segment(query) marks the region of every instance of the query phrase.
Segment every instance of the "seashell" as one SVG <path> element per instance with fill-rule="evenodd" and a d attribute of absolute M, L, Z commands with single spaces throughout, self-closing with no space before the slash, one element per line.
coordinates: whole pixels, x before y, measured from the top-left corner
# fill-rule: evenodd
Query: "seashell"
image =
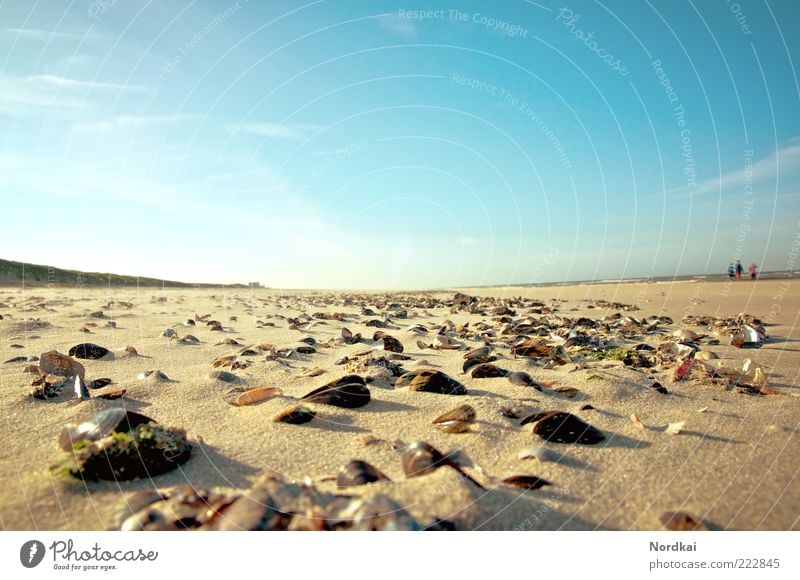
<path fill-rule="evenodd" d="M 337 477 L 337 485 L 339 489 L 343 488 L 359 486 L 380 481 L 391 481 L 388 477 L 379 470 L 370 464 L 362 460 L 352 460 L 339 470 Z"/>
<path fill-rule="evenodd" d="M 113 353 L 104 347 L 90 343 L 84 343 L 73 346 L 68 352 L 69 356 L 82 359 L 97 360 L 107 358 L 113 358 Z"/>
<path fill-rule="evenodd" d="M 32 356 L 18 356 L 4 361 L 4 364 L 9 364 L 21 362 L 32 362 L 38 360 L 38 357 Z"/>
<path fill-rule="evenodd" d="M 85 370 L 83 366 L 72 358 L 54 350 L 41 354 L 39 364 L 42 371 L 48 374 L 56 374 L 69 377 L 78 376 L 81 380 L 85 380 Z"/>
<path fill-rule="evenodd" d="M 540 339 L 529 339 L 517 344 L 512 347 L 511 352 L 516 356 L 531 356 L 538 357 L 549 356 L 553 354 L 556 347 L 549 345 L 544 341 Z"/>
<path fill-rule="evenodd" d="M 553 484 L 539 477 L 528 475 L 517 475 L 504 478 L 501 482 L 507 485 L 518 487 L 525 489 L 530 489 L 535 490 L 545 486 L 549 486 Z"/>
<path fill-rule="evenodd" d="M 487 346 L 483 346 L 485 347 L 480 347 L 467 352 L 463 356 L 464 359 L 485 358 L 489 356 L 491 352 L 491 348 Z"/>
<path fill-rule="evenodd" d="M 421 350 L 423 350 L 427 348 L 432 347 L 432 345 L 429 345 L 420 340 L 419 339 L 416 343 L 417 347 Z"/>
<path fill-rule="evenodd" d="M 350 361 L 349 357 L 345 356 L 338 359 L 333 363 L 336 365 L 341 365 L 345 364 Z"/>
<path fill-rule="evenodd" d="M 352 529 L 362 531 L 421 531 L 421 526 L 404 508 L 388 497 L 383 495 L 377 495 L 361 501 L 354 513 L 352 521 Z"/>
<path fill-rule="evenodd" d="M 368 388 L 364 379 L 357 375 L 348 375 L 312 391 L 301 398 L 302 400 L 346 408 L 356 408 L 361 407 L 369 403 L 371 396 Z"/>
<path fill-rule="evenodd" d="M 431 348 L 437 349 L 452 350 L 456 350 L 460 349 L 462 345 L 457 341 L 446 335 L 442 334 L 437 334 L 434 339 Z"/>
<path fill-rule="evenodd" d="M 129 518 L 152 504 L 166 499 L 165 495 L 160 492 L 152 490 L 144 490 L 133 493 L 124 502 L 124 507 L 115 512 L 112 518 L 113 523 L 115 527 L 125 526 L 123 525 Z M 129 529 L 133 529 L 123 527 L 123 530 Z M 142 529 L 137 527 L 136 529 Z"/>
<path fill-rule="evenodd" d="M 97 398 L 105 400 L 115 400 L 121 398 L 126 394 L 127 390 L 124 388 L 115 388 L 113 389 L 109 389 L 94 395 L 96 399 Z"/>
<path fill-rule="evenodd" d="M 178 342 L 185 344 L 198 344 L 202 341 L 198 338 L 193 335 L 185 335 L 178 340 Z"/>
<path fill-rule="evenodd" d="M 171 381 L 168 376 L 159 370 L 149 370 L 140 373 L 137 375 L 137 379 L 142 380 L 150 379 L 152 381 L 163 382 L 167 382 Z"/>
<path fill-rule="evenodd" d="M 191 319 L 186 319 L 181 323 L 185 326 L 196 326 L 196 324 L 195 320 Z"/>
<path fill-rule="evenodd" d="M 215 344 L 214 346 L 226 345 L 235 346 L 242 344 L 240 343 L 234 339 L 230 338 L 226 338 L 216 343 Z M 257 353 L 252 353 L 255 354 Z"/>
<path fill-rule="evenodd" d="M 229 390 L 224 399 L 229 403 L 236 406 L 248 406 L 274 398 L 283 394 L 281 389 L 268 387 L 259 387 L 252 389 L 247 389 L 242 386 Z"/>
<path fill-rule="evenodd" d="M 207 378 L 233 384 L 238 384 L 243 383 L 243 380 L 238 376 L 233 373 L 226 371 L 211 371 L 207 376 Z"/>
<path fill-rule="evenodd" d="M 533 432 L 541 438 L 551 442 L 576 444 L 597 444 L 606 438 L 599 430 L 583 421 L 570 413 L 558 411 L 547 411 L 528 416 L 522 420 L 521 425 L 534 422 Z"/>
<path fill-rule="evenodd" d="M 123 408 L 115 407 L 98 412 L 93 419 L 77 425 L 66 425 L 59 436 L 59 445 L 65 451 L 72 451 L 75 444 L 84 441 L 96 441 L 114 432 L 126 432 L 131 431 L 139 425 L 156 422 L 148 417 L 132 411 L 127 411 Z"/>
<path fill-rule="evenodd" d="M 578 397 L 582 395 L 581 391 L 576 388 L 572 387 L 558 387 L 560 388 L 553 389 L 552 393 L 564 398 L 569 399 L 573 399 Z"/>
<path fill-rule="evenodd" d="M 404 348 L 400 341 L 393 337 L 381 331 L 376 331 L 373 336 L 373 340 L 382 342 L 382 349 L 390 352 L 399 353 L 403 353 Z"/>
<path fill-rule="evenodd" d="M 474 368 L 471 373 L 472 378 L 478 379 L 487 378 L 497 378 L 509 376 L 509 371 L 488 363 L 486 364 L 482 364 Z"/>
<path fill-rule="evenodd" d="M 508 375 L 509 380 L 512 384 L 520 386 L 531 386 L 537 390 L 542 391 L 542 386 L 536 381 L 527 373 L 523 372 L 513 372 Z"/>
<path fill-rule="evenodd" d="M 699 351 L 695 353 L 694 358 L 696 360 L 705 360 L 703 361 L 711 360 L 715 360 L 720 358 L 716 353 L 709 351 Z"/>
<path fill-rule="evenodd" d="M 459 406 L 437 417 L 433 420 L 433 424 L 442 429 L 449 423 L 455 422 L 470 425 L 475 422 L 476 413 L 474 408 L 470 405 L 459 405 Z"/>
<path fill-rule="evenodd" d="M 673 332 L 672 336 L 681 340 L 694 341 L 702 337 L 702 336 L 693 331 L 686 329 L 680 329 Z"/>
<path fill-rule="evenodd" d="M 645 426 L 642 422 L 638 413 L 634 413 L 629 416 L 631 421 L 636 428 L 640 430 L 645 430 Z"/>
<path fill-rule="evenodd" d="M 659 382 L 655 382 L 649 387 L 661 394 L 668 394 L 668 392 L 666 388 L 662 386 Z"/>
<path fill-rule="evenodd" d="M 467 395 L 467 390 L 462 384 L 440 371 L 429 369 L 416 369 L 399 376 L 395 384 L 395 388 L 408 387 L 410 391 L 419 391 L 450 395 Z"/>
<path fill-rule="evenodd" d="M 665 432 L 671 435 L 677 435 L 684 432 L 686 425 L 686 420 L 668 424 Z"/>
<path fill-rule="evenodd" d="M 279 509 L 269 491 L 262 487 L 256 487 L 240 497 L 227 506 L 224 510 L 215 520 L 213 529 L 219 531 L 265 531 L 283 528 L 286 516 Z"/>
<path fill-rule="evenodd" d="M 315 338 L 311 337 L 305 337 L 300 339 L 300 342 L 302 342 L 310 346 L 317 344 L 317 342 Z"/>
<path fill-rule="evenodd" d="M 354 335 L 350 330 L 346 328 L 342 328 L 341 332 L 341 336 L 344 343 L 349 345 L 354 344 L 361 342 L 362 338 L 360 333 Z"/>
<path fill-rule="evenodd" d="M 498 412 L 503 416 L 512 419 L 518 418 L 524 412 L 524 408 L 519 405 L 511 405 L 509 406 L 503 406 Z"/>
<path fill-rule="evenodd" d="M 421 476 L 429 474 L 443 466 L 449 466 L 456 470 L 464 477 L 481 489 L 485 489 L 480 484 L 464 472 L 458 464 L 454 462 L 450 456 L 445 456 L 438 450 L 426 442 L 415 442 L 405 448 L 402 459 L 402 463 L 405 475 L 409 478 Z"/>
<path fill-rule="evenodd" d="M 317 352 L 316 349 L 310 346 L 299 346 L 294 349 L 297 353 L 304 354 L 313 354 Z"/>
<path fill-rule="evenodd" d="M 493 362 L 497 360 L 497 356 L 491 355 L 493 356 L 480 357 L 476 357 L 470 358 L 465 360 L 462 366 L 462 371 L 465 373 L 470 369 L 476 366 L 487 363 Z"/>
<path fill-rule="evenodd" d="M 539 447 L 535 448 L 530 448 L 522 451 L 517 455 L 518 459 L 522 460 L 534 458 L 543 463 L 550 462 L 558 462 L 562 457 L 562 455 L 550 449 L 543 447 Z"/>
<path fill-rule="evenodd" d="M 209 327 L 209 331 L 223 331 L 223 327 L 221 323 L 217 321 L 212 321 L 207 323 Z"/>
<path fill-rule="evenodd" d="M 707 530 L 706 526 L 700 520 L 689 514 L 684 512 L 665 512 L 660 515 L 659 519 L 664 528 L 671 531 L 698 531 Z"/>
<path fill-rule="evenodd" d="M 170 338 L 170 339 L 178 336 L 176 331 L 174 329 L 168 328 L 162 332 L 161 336 L 166 338 Z"/>
<path fill-rule="evenodd" d="M 300 375 L 304 377 L 315 377 L 325 373 L 324 370 L 318 367 L 313 368 L 304 370 Z"/>
<path fill-rule="evenodd" d="M 301 424 L 309 422 L 315 417 L 316 413 L 314 410 L 307 406 L 303 405 L 296 405 L 285 409 L 273 417 L 273 422 L 282 422 L 292 424 Z"/>

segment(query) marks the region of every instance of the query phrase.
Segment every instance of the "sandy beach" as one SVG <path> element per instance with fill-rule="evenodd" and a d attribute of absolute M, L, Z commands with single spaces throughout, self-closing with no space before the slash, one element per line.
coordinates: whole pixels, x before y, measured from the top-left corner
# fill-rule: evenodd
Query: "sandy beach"
<path fill-rule="evenodd" d="M 409 293 L 201 289 L 0 288 L 0 345 L 4 361 L 93 342 L 118 353 L 114 360 L 83 360 L 87 381 L 106 376 L 126 392 L 122 399 L 81 401 L 66 394 L 45 401 L 31 397 L 33 375 L 22 370 L 37 361 L 5 363 L 0 374 L 3 442 L 0 458 L 0 527 L 5 530 L 103 530 L 117 528 L 113 516 L 131 493 L 148 489 L 173 490 L 185 484 L 230 493 L 247 489 L 269 471 L 335 494 L 337 471 L 351 459 L 364 459 L 391 479 L 346 489 L 355 498 L 387 495 L 424 527 L 443 519 L 459 530 L 662 530 L 661 514 L 685 511 L 711 530 L 800 530 L 800 401 L 799 296 L 791 279 L 758 281 L 601 284 L 523 288 L 485 288 Z M 769 388 L 764 395 L 714 379 L 698 364 L 684 380 L 673 380 L 680 360 L 637 369 L 611 357 L 587 356 L 587 347 L 566 345 L 570 361 L 555 365 L 545 357 L 514 356 L 502 326 L 529 318 L 537 322 L 559 320 L 569 328 L 582 318 L 610 323 L 625 318 L 671 317 L 646 330 L 620 334 L 614 327 L 594 329 L 611 341 L 598 351 L 679 342 L 672 333 L 684 329 L 698 333 L 697 347 L 721 357 L 708 362 L 738 369 L 747 358 L 765 369 Z M 191 459 L 166 474 L 130 481 L 83 481 L 54 469 L 68 458 L 57 442 L 64 424 L 86 421 L 99 409 L 124 406 L 166 425 L 184 428 L 193 447 Z M 385 369 L 358 367 L 359 361 L 389 354 L 373 345 L 373 332 L 383 331 L 401 342 L 408 360 L 394 361 L 408 371 L 426 367 L 443 372 L 467 387 L 466 397 L 399 389 Z M 301 426 L 272 421 L 274 416 L 311 390 L 352 372 L 369 378 L 370 403 L 357 409 L 315 404 L 315 419 Z M 231 385 L 209 377 L 215 358 L 239 354 L 244 346 L 267 343 L 277 350 L 295 348 L 311 337 L 316 352 L 272 361 L 264 352 L 239 357 L 245 368 L 222 368 L 237 375 L 246 387 L 279 387 L 283 395 L 250 406 L 234 406 L 224 399 Z M 548 410 L 568 411 L 602 432 L 604 440 L 592 446 L 549 442 L 534 433 L 535 421 L 521 426 L 521 417 Z M 769 337 L 760 348 L 733 348 L 729 335 L 681 321 L 687 316 L 730 317 L 744 312 L 762 320 Z M 403 445 L 424 440 L 443 452 L 459 450 L 461 469 L 482 486 L 478 487 L 448 466 L 419 477 L 406 477 L 401 460 Z M 506 377 L 476 379 L 462 371 L 465 352 L 485 345 L 476 335 L 481 322 L 493 336 L 487 342 L 501 370 L 526 372 L 544 388 L 512 384 Z M 477 418 L 466 433 L 445 433 L 433 427 L 432 420 L 463 403 L 474 408 Z M 528 490 L 502 483 L 503 478 L 533 475 L 551 484 Z M 519 459 L 519 453 L 534 447 L 554 450 L 559 460 Z M 458 349 L 431 348 L 442 325 Z M 202 320 L 185 327 L 182 322 L 200 315 L 221 322 L 222 330 L 213 331 Z M 471 310 L 452 306 L 455 291 L 474 298 Z M 139 380 L 136 376 L 147 370 L 161 370 L 171 381 Z M 339 344 L 344 327 L 365 338 L 356 344 Z M 170 327 L 181 337 L 191 333 L 199 343 L 181 342 L 161 335 Z M 493 314 L 502 299 L 509 304 L 509 314 Z M 385 329 L 366 325 L 370 320 L 388 320 Z M 126 356 L 118 350 L 131 345 L 140 356 Z M 679 434 L 670 434 L 667 426 L 682 422 Z M 412 332 L 413 325 L 423 325 L 428 332 Z M 658 381 L 668 393 L 651 388 Z M 217 344 L 231 338 L 239 344 Z M 334 364 L 345 355 L 351 362 Z M 510 407 L 518 416 L 504 416 Z"/>

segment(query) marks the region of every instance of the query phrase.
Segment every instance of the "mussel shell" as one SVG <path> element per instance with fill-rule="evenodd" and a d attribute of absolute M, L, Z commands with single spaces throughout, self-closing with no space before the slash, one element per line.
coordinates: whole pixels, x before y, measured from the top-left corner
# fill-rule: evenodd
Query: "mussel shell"
<path fill-rule="evenodd" d="M 506 370 L 491 364 L 481 364 L 473 369 L 471 373 L 472 378 L 478 379 L 487 378 L 507 377 L 510 372 Z"/>
<path fill-rule="evenodd" d="M 363 531 L 419 531 L 422 527 L 409 513 L 393 500 L 383 495 L 377 495 L 363 501 L 354 514 L 352 522 L 352 529 Z"/>
<path fill-rule="evenodd" d="M 484 358 L 488 357 L 491 351 L 491 348 L 487 346 L 483 346 L 472 350 L 464 354 L 463 359 Z"/>
<path fill-rule="evenodd" d="M 340 488 L 359 486 L 379 481 L 390 481 L 388 477 L 375 467 L 363 460 L 352 460 L 339 470 L 337 477 L 337 486 Z"/>
<path fill-rule="evenodd" d="M 69 356 L 82 359 L 98 360 L 107 356 L 110 354 L 110 350 L 98 345 L 90 343 L 82 343 L 72 347 L 68 352 Z"/>
<path fill-rule="evenodd" d="M 520 386 L 530 386 L 542 392 L 542 388 L 527 372 L 512 372 L 507 377 L 512 384 Z"/>
<path fill-rule="evenodd" d="M 268 490 L 256 487 L 236 500 L 220 513 L 215 520 L 214 529 L 220 531 L 262 531 L 280 529 L 285 522 L 287 515 L 281 512 Z"/>
<path fill-rule="evenodd" d="M 369 389 L 364 384 L 354 383 L 331 386 L 323 386 L 303 396 L 301 399 L 311 402 L 346 408 L 356 408 L 364 406 L 370 402 L 371 397 Z"/>
<path fill-rule="evenodd" d="M 278 396 L 282 395 L 281 389 L 273 387 L 258 387 L 250 389 L 243 387 L 235 387 L 226 393 L 225 398 L 226 402 L 236 406 L 246 406 L 269 400 Z"/>
<path fill-rule="evenodd" d="M 471 405 L 463 404 L 437 417 L 433 422 L 435 424 L 439 424 L 456 421 L 468 424 L 474 423 L 476 418 L 476 411 Z"/>
<path fill-rule="evenodd" d="M 74 445 L 81 441 L 96 441 L 113 432 L 128 432 L 143 424 L 156 423 L 153 419 L 141 414 L 118 407 L 114 407 L 98 412 L 94 418 L 79 425 L 69 425 L 64 427 L 59 438 L 59 446 L 66 451 L 71 451 Z"/>
<path fill-rule="evenodd" d="M 454 420 L 452 421 L 446 421 L 434 424 L 435 427 L 441 431 L 452 434 L 461 433 L 465 433 L 470 431 L 470 423 L 465 422 L 461 421 Z"/>
<path fill-rule="evenodd" d="M 98 378 L 87 383 L 87 387 L 90 389 L 97 389 L 102 388 L 108 385 L 113 383 L 112 379 L 108 378 Z"/>
<path fill-rule="evenodd" d="M 301 424 L 309 422 L 315 417 L 316 413 L 314 410 L 306 406 L 300 405 L 296 405 L 283 410 L 273 417 L 273 422 L 280 422 L 292 424 Z"/>
<path fill-rule="evenodd" d="M 316 349 L 310 346 L 299 346 L 294 349 L 297 353 L 304 354 L 313 354 L 317 352 Z"/>
<path fill-rule="evenodd" d="M 404 347 L 400 341 L 384 332 L 380 331 L 376 331 L 373 336 L 374 341 L 383 340 L 383 350 L 391 352 L 400 353 L 404 352 Z"/>
<path fill-rule="evenodd" d="M 538 489 L 545 486 L 552 485 L 549 481 L 543 479 L 535 476 L 525 475 L 515 475 L 503 479 L 502 482 L 507 485 L 528 489 Z"/>
<path fill-rule="evenodd" d="M 462 366 L 462 371 L 465 373 L 470 369 L 479 365 L 496 361 L 497 357 L 493 355 L 489 356 L 483 357 L 475 357 L 466 359 Z"/>
<path fill-rule="evenodd" d="M 595 444 L 604 441 L 605 437 L 599 430 L 583 421 L 570 413 L 558 411 L 550 411 L 542 413 L 538 413 L 523 420 L 523 424 L 535 421 L 533 432 L 543 439 L 551 442 L 560 443 Z"/>
<path fill-rule="evenodd" d="M 230 372 L 226 371 L 222 371 L 216 370 L 217 371 L 212 371 L 208 374 L 208 378 L 221 381 L 227 383 L 236 384 L 240 384 L 244 381 L 240 377 Z"/>
<path fill-rule="evenodd" d="M 356 408 L 361 407 L 369 403 L 371 398 L 370 392 L 366 385 L 365 379 L 358 375 L 349 375 L 328 383 L 319 388 L 314 390 L 302 397 L 302 400 L 346 408 Z"/>
<path fill-rule="evenodd" d="M 450 395 L 466 395 L 467 391 L 466 387 L 446 374 L 440 371 L 431 369 L 416 369 L 399 376 L 395 385 L 397 387 L 408 387 L 410 391 L 419 391 Z"/>
<path fill-rule="evenodd" d="M 405 448 L 402 458 L 402 463 L 405 475 L 409 478 L 416 477 L 428 474 L 445 465 L 450 465 L 453 463 L 438 450 L 426 442 L 415 442 Z"/>

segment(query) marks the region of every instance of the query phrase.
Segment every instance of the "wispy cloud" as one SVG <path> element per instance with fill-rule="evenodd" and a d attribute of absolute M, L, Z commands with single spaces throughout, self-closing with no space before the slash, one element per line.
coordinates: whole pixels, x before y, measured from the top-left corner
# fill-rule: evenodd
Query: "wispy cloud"
<path fill-rule="evenodd" d="M 796 172 L 800 169 L 800 143 L 792 143 L 774 151 L 765 158 L 752 163 L 750 167 L 728 173 L 717 178 L 706 180 L 695 189 L 694 194 L 698 195 L 720 191 L 724 191 L 733 187 L 741 187 L 745 184 L 747 179 L 751 179 L 753 184 L 768 181 L 775 181 L 780 177 Z"/>
<path fill-rule="evenodd" d="M 118 131 L 133 130 L 166 125 L 170 125 L 182 122 L 196 120 L 206 118 L 202 115 L 184 114 L 178 114 L 174 115 L 160 115 L 128 116 L 124 115 L 102 120 L 76 123 L 72 128 L 73 131 L 84 133 L 104 133 L 114 131 Z"/>
<path fill-rule="evenodd" d="M 393 35 L 405 38 L 413 38 L 417 36 L 418 30 L 416 21 L 408 18 L 402 18 L 395 14 L 387 14 L 379 16 L 378 21 L 379 25 Z"/>
<path fill-rule="evenodd" d="M 6 28 L 1 31 L 5 34 L 22 38 L 26 38 L 44 41 L 55 39 L 72 40 L 82 39 L 84 35 L 76 33 L 62 32 L 28 28 Z"/>
<path fill-rule="evenodd" d="M 794 139 L 763 158 L 753 162 L 750 166 L 726 173 L 722 175 L 704 180 L 694 187 L 684 186 L 642 196 L 642 199 L 662 197 L 666 195 L 673 199 L 683 199 L 728 191 L 734 188 L 742 189 L 749 179 L 755 189 L 756 185 L 774 183 L 778 187 L 789 184 L 789 177 L 800 173 L 800 141 Z"/>
<path fill-rule="evenodd" d="M 232 134 L 241 133 L 248 133 L 258 135 L 263 137 L 296 140 L 303 140 L 308 138 L 313 133 L 320 130 L 321 126 L 309 124 L 283 124 L 268 122 L 259 122 L 255 123 L 246 123 L 237 125 L 229 124 L 225 126 L 225 130 Z"/>
<path fill-rule="evenodd" d="M 88 96 L 92 91 L 113 92 L 142 92 L 149 89 L 140 85 L 112 83 L 103 81 L 77 80 L 55 75 L 36 75 L 23 78 L 0 78 L 0 114 L 20 115 L 37 114 L 47 111 L 52 115 L 58 116 L 66 111 L 72 111 L 84 109 L 91 105 Z"/>
<path fill-rule="evenodd" d="M 463 245 L 479 245 L 484 243 L 484 241 L 478 238 L 471 237 L 467 236 L 458 236 L 457 241 Z"/>

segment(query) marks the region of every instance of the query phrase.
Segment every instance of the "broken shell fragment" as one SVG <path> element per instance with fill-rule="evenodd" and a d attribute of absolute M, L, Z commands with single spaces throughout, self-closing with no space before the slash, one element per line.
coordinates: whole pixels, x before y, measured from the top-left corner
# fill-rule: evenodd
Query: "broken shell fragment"
<path fill-rule="evenodd" d="M 476 416 L 475 410 L 472 406 L 464 404 L 459 406 L 452 410 L 434 419 L 433 423 L 436 428 L 448 433 L 462 433 L 470 430 L 470 426 L 475 422 Z"/>

